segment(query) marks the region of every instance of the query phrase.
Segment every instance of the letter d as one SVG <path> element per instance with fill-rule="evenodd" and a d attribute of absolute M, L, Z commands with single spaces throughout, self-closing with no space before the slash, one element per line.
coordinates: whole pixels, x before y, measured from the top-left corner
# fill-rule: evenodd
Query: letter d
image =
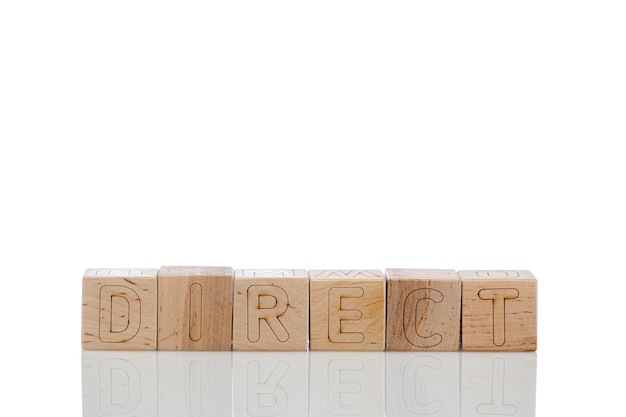
<path fill-rule="evenodd" d="M 124 286 L 112 285 L 106 285 L 101 287 L 100 292 L 100 300 L 99 337 L 102 342 L 109 343 L 122 343 L 131 340 L 139 331 L 141 323 L 141 301 L 137 293 L 130 288 Z"/>

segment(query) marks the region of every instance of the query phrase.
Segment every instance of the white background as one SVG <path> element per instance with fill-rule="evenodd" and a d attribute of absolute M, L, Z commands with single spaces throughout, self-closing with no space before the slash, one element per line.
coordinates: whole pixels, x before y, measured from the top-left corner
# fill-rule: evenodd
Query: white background
<path fill-rule="evenodd" d="M 619 1 L 430 2 L 314 1 L 309 2 L 7 1 L 0 3 L 0 249 L 3 297 L 0 306 L 4 379 L 11 383 L 1 408 L 29 412 L 60 410 L 67 416 L 81 416 L 80 355 L 80 305 L 82 272 L 89 267 L 158 267 L 165 264 L 306 268 L 385 268 L 389 267 L 529 269 L 540 279 L 537 415 L 617 415 L 622 412 L 625 364 L 621 343 L 624 324 L 625 183 L 626 95 L 626 7 Z"/>

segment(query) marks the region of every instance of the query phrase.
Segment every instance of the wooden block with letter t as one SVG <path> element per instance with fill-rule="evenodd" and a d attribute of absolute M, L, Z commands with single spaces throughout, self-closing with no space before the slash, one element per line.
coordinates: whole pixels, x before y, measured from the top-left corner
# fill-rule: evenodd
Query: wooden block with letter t
<path fill-rule="evenodd" d="M 277 270 L 259 269 L 235 270 L 235 285 L 233 319 L 233 349 L 240 351 L 306 351 L 308 346 L 309 278 L 307 270 L 297 270 L 281 269 Z"/>
<path fill-rule="evenodd" d="M 158 277 L 159 310 L 158 317 L 158 350 L 230 350 L 232 334 L 232 304 L 233 270 L 229 267 L 187 267 L 165 266 L 160 269 Z"/>
<path fill-rule="evenodd" d="M 382 351 L 385 347 L 384 341 L 385 335 L 385 297 L 386 283 L 384 275 L 379 270 L 318 270 L 309 272 L 310 278 L 310 301 L 311 309 L 310 340 L 311 350 L 343 350 Z"/>
<path fill-rule="evenodd" d="M 82 330 L 82 348 L 90 350 L 156 350 L 157 341 L 157 269 L 87 269 L 83 277 Z"/>
<path fill-rule="evenodd" d="M 457 273 L 453 270 L 403 269 L 386 269 L 387 283 L 387 326 L 386 349 L 393 351 L 455 351 L 459 349 L 460 341 L 461 306 L 461 282 Z"/>
<path fill-rule="evenodd" d="M 519 270 L 477 270 L 473 271 L 458 271 L 462 281 L 463 292 L 462 305 L 462 350 L 487 351 L 534 351 L 537 347 L 537 280 L 529 271 Z"/>

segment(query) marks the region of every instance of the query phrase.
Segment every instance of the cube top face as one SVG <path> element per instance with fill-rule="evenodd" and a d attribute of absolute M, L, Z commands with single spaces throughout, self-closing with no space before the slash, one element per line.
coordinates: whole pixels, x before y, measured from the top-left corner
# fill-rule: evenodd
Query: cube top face
<path fill-rule="evenodd" d="M 463 291 L 462 318 L 462 345 L 464 351 L 534 351 L 537 347 L 537 281 L 529 271 L 515 270 L 498 270 L 496 271 L 458 271 L 462 279 Z"/>
<path fill-rule="evenodd" d="M 385 304 L 386 282 L 384 275 L 379 270 L 325 270 L 323 271 L 308 271 L 311 277 L 310 286 L 310 309 L 311 313 L 310 334 L 310 344 L 311 350 L 333 350 L 378 351 L 384 350 L 385 326 Z"/>
<path fill-rule="evenodd" d="M 531 272 L 527 270 L 462 270 L 457 272 L 461 279 L 517 279 L 519 280 L 524 279 L 528 279 L 535 280 L 535 278 Z"/>
<path fill-rule="evenodd" d="M 232 334 L 232 304 L 233 272 L 231 267 L 186 267 L 166 266 L 161 268 L 158 277 L 158 300 L 159 304 L 158 315 L 158 349 L 163 350 L 230 350 Z"/>
<path fill-rule="evenodd" d="M 461 281 L 457 273 L 453 270 L 391 269 L 387 269 L 387 328 L 386 349 L 390 351 L 455 351 L 459 349 L 460 341 L 461 301 Z"/>
<path fill-rule="evenodd" d="M 420 279 L 453 280 L 455 281 L 459 280 L 459 276 L 455 270 L 449 269 L 415 269 L 395 268 L 385 269 L 386 278 L 392 280 L 401 280 L 405 279 L 409 280 Z"/>
<path fill-rule="evenodd" d="M 159 271 L 158 269 L 127 268 L 93 268 L 91 269 L 87 269 L 84 274 L 84 278 L 91 277 L 95 278 L 102 277 L 121 278 L 156 277 Z"/>
<path fill-rule="evenodd" d="M 160 276 L 224 276 L 232 277 L 233 273 L 233 269 L 229 267 L 196 266 L 163 266 L 159 271 Z"/>
<path fill-rule="evenodd" d="M 327 279 L 331 280 L 344 279 L 375 280 L 383 278 L 384 280 L 384 276 L 381 271 L 377 270 L 312 270 L 308 272 L 311 279 Z"/>
<path fill-rule="evenodd" d="M 157 318 L 157 269 L 88 269 L 83 278 L 82 333 L 82 348 L 90 350 L 156 350 Z"/>
<path fill-rule="evenodd" d="M 233 349 L 239 351 L 306 351 L 308 346 L 309 306 L 309 278 L 307 272 L 301 269 L 285 270 L 247 269 L 249 270 L 235 270 L 235 281 L 233 316 Z"/>
<path fill-rule="evenodd" d="M 300 269 L 239 269 L 235 271 L 235 278 L 282 278 L 286 277 L 297 278 L 308 278 L 309 276 L 306 270 Z"/>

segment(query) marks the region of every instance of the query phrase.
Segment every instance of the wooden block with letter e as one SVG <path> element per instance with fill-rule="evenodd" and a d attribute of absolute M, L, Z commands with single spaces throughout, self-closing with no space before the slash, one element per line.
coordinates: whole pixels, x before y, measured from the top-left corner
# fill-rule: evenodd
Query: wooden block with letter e
<path fill-rule="evenodd" d="M 461 282 L 457 273 L 453 270 L 403 269 L 386 269 L 387 283 L 387 326 L 386 349 L 394 351 L 455 351 L 459 349 L 460 341 L 461 301 Z"/>
<path fill-rule="evenodd" d="M 230 350 L 232 334 L 232 305 L 233 271 L 231 267 L 187 267 L 165 266 L 160 269 L 158 277 L 158 300 L 159 304 L 158 315 L 158 350 Z"/>
<path fill-rule="evenodd" d="M 235 286 L 233 320 L 233 349 L 241 351 L 249 350 L 264 351 L 306 351 L 308 346 L 309 280 L 308 273 L 304 270 L 288 270 L 246 269 L 235 271 Z"/>
<path fill-rule="evenodd" d="M 462 344 L 463 350 L 494 351 L 535 351 L 537 346 L 537 280 L 529 271 L 519 270 L 488 270 L 476 271 L 459 271 L 463 286 L 462 317 Z"/>
<path fill-rule="evenodd" d="M 310 278 L 310 301 L 311 309 L 310 340 L 311 350 L 345 350 L 382 351 L 385 347 L 384 341 L 385 333 L 385 296 L 386 284 L 384 275 L 379 270 L 318 270 L 309 272 Z"/>
<path fill-rule="evenodd" d="M 156 350 L 157 339 L 157 269 L 87 269 L 83 277 L 82 330 L 82 348 L 90 350 Z"/>

